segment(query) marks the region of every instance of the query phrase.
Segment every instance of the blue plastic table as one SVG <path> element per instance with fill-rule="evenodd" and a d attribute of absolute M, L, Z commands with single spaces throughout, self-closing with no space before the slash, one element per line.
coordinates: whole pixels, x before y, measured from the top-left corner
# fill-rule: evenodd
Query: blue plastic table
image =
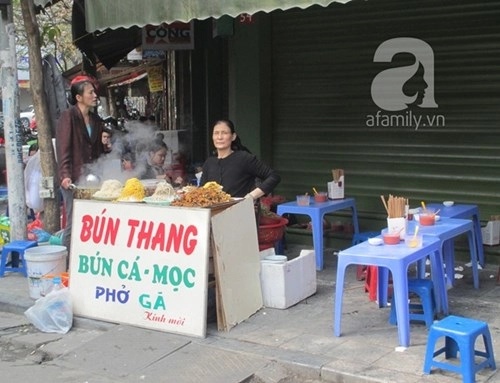
<path fill-rule="evenodd" d="M 315 251 L 316 261 L 316 270 L 323 270 L 323 219 L 325 214 L 349 208 L 352 210 L 352 218 L 355 234 L 359 233 L 359 229 L 356 206 L 354 198 L 348 198 L 336 200 L 329 200 L 326 202 L 316 203 L 311 196 L 309 206 L 299 206 L 296 201 L 284 203 L 277 206 L 277 214 L 280 215 L 287 213 L 307 215 L 311 218 L 313 241 L 313 246 Z"/>
<path fill-rule="evenodd" d="M 446 266 L 446 280 L 448 286 L 453 286 L 454 276 L 454 261 L 453 238 L 463 234 L 467 234 L 469 244 L 474 287 L 479 289 L 478 262 L 474 225 L 471 220 L 465 219 L 443 218 L 443 217 L 433 225 L 429 226 L 425 226 L 419 225 L 419 230 L 420 234 L 437 236 L 441 239 L 442 247 L 442 252 Z M 409 221 L 408 230 L 410 234 L 414 231 L 414 226 L 418 223 L 414 221 Z M 420 270 L 424 271 L 422 267 Z"/>
<path fill-rule="evenodd" d="M 484 252 L 483 245 L 481 229 L 481 225 L 479 217 L 479 209 L 477 205 L 467 204 L 455 204 L 450 207 L 446 207 L 440 203 L 430 203 L 426 207 L 442 210 L 437 214 L 442 217 L 466 219 L 471 219 L 474 225 L 476 249 L 480 265 L 483 267 L 485 266 Z M 451 250 L 453 252 L 453 246 Z"/>
<path fill-rule="evenodd" d="M 341 332 L 342 304 L 345 272 L 349 264 L 376 265 L 381 271 L 385 268 L 392 273 L 394 298 L 396 306 L 396 310 L 399 344 L 407 348 L 410 343 L 409 307 L 408 298 L 408 269 L 409 265 L 430 256 L 432 272 L 431 274 L 434 285 L 441 292 L 446 291 L 443 267 L 441 259 L 441 240 L 437 237 L 423 235 L 423 246 L 419 248 L 411 248 L 402 242 L 397 245 L 388 245 L 372 246 L 366 241 L 339 252 L 338 259 L 335 298 L 334 325 L 334 336 L 340 336 Z M 387 287 L 383 292 L 379 279 L 379 294 L 387 294 Z M 441 303 L 447 309 L 447 301 Z M 443 298 L 436 294 L 437 299 Z"/>

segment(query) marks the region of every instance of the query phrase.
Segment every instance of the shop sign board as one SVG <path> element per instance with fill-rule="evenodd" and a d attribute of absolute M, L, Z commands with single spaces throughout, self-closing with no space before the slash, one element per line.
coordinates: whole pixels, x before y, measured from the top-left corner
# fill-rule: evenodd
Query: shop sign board
<path fill-rule="evenodd" d="M 169 24 L 164 23 L 160 25 L 147 25 L 142 28 L 142 50 L 181 50 L 194 49 L 194 25 L 192 21 L 189 23 L 176 22 Z"/>
<path fill-rule="evenodd" d="M 83 200 L 74 200 L 72 240 L 70 255 L 70 289 L 73 301 L 75 315 L 162 331 L 202 337 L 206 337 L 206 320 L 210 226 L 210 209 L 153 206 L 140 203 L 119 203 Z"/>
<path fill-rule="evenodd" d="M 148 75 L 148 80 L 149 90 L 151 93 L 163 91 L 163 73 L 162 66 L 158 65 L 158 66 L 149 67 L 147 71 Z"/>

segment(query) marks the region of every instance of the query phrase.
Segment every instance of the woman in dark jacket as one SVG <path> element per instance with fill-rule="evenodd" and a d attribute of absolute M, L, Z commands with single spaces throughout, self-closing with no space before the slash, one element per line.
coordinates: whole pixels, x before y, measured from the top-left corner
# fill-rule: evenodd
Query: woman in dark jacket
<path fill-rule="evenodd" d="M 73 105 L 62 113 L 56 129 L 56 143 L 59 179 L 66 210 L 66 225 L 63 237 L 63 243 L 70 251 L 73 202 L 73 194 L 69 186 L 78 180 L 82 174 L 83 166 L 93 162 L 103 153 L 104 149 L 101 139 L 103 127 L 102 120 L 92 111 L 97 105 L 98 98 L 94 82 L 87 76 L 77 76 L 71 83 L 71 101 Z"/>
<path fill-rule="evenodd" d="M 229 194 L 233 197 L 251 197 L 254 201 L 266 194 L 271 193 L 281 180 L 280 176 L 270 167 L 261 161 L 246 148 L 242 145 L 240 140 L 235 131 L 234 124 L 228 120 L 219 120 L 214 125 L 212 138 L 216 151 L 216 156 L 208 158 L 203 165 L 203 171 L 200 183 L 202 185 L 213 180 L 223 186 L 223 191 Z"/>

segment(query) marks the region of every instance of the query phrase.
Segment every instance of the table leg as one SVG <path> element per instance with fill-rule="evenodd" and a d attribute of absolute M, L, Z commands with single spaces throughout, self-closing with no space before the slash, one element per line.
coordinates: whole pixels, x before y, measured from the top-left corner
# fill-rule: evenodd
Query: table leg
<path fill-rule="evenodd" d="M 355 205 L 354 204 L 351 208 L 352 212 L 352 219 L 354 230 L 354 234 L 359 234 L 359 226 L 357 214 L 357 210 Z"/>
<path fill-rule="evenodd" d="M 408 284 L 407 269 L 402 265 L 398 265 L 396 270 L 392 270 L 394 301 L 396 305 L 396 312 L 398 332 L 399 342 L 400 346 L 409 347 L 410 341 L 409 313 L 408 292 Z"/>
<path fill-rule="evenodd" d="M 338 258 L 337 271 L 336 283 L 335 292 L 335 300 L 334 323 L 334 335 L 338 337 L 340 336 L 341 332 L 342 304 L 344 280 L 345 272 L 347 266 L 341 259 L 341 257 Z"/>
<path fill-rule="evenodd" d="M 477 247 L 475 246 L 477 242 L 477 238 L 475 238 L 475 234 L 473 230 L 467 232 L 469 244 L 471 256 L 471 264 L 473 275 L 473 280 L 474 286 L 477 290 L 479 287 L 478 266 L 478 264 Z"/>
<path fill-rule="evenodd" d="M 442 249 L 443 258 L 442 261 L 444 261 L 446 265 L 446 285 L 453 288 L 455 276 L 454 264 L 455 266 L 454 247 L 454 239 L 448 239 L 443 242 Z"/>
<path fill-rule="evenodd" d="M 424 258 L 417 261 L 417 265 L 416 276 L 418 279 L 425 279 L 426 265 L 426 259 L 428 258 Z"/>
<path fill-rule="evenodd" d="M 448 315 L 448 305 L 447 290 L 444 272 L 442 250 L 440 251 L 436 251 L 432 254 L 430 254 L 431 270 L 431 278 L 433 282 L 435 293 L 435 297 L 436 307 L 437 311 Z"/>
<path fill-rule="evenodd" d="M 377 296 L 379 308 L 386 307 L 388 304 L 388 296 L 389 274 L 389 270 L 384 267 L 377 267 Z"/>
<path fill-rule="evenodd" d="M 319 211 L 316 215 L 316 213 L 311 215 L 312 225 L 313 245 L 315 253 L 316 259 L 316 269 L 319 271 L 323 270 L 324 263 L 323 254 L 323 218 Z"/>
<path fill-rule="evenodd" d="M 472 218 L 474 226 L 475 236 L 475 242 L 477 251 L 477 255 L 479 262 L 479 263 L 483 268 L 485 265 L 484 252 L 482 238 L 481 226 L 479 218 L 479 213 L 475 213 L 477 214 L 473 214 Z"/>

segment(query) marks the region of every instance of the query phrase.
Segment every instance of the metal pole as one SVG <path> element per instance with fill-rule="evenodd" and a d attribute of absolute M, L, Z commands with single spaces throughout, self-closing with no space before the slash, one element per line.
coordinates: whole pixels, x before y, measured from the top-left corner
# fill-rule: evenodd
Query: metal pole
<path fill-rule="evenodd" d="M 0 26 L 1 35 L 0 40 L 0 81 L 2 88 L 2 101 L 4 117 L 4 129 L 6 149 L 6 161 L 8 189 L 8 204 L 10 223 L 10 241 L 27 239 L 27 220 L 23 169 L 24 171 L 21 128 L 19 117 L 19 95 L 15 43 L 15 30 L 13 21 L 12 4 L 0 6 L 1 15 Z"/>

